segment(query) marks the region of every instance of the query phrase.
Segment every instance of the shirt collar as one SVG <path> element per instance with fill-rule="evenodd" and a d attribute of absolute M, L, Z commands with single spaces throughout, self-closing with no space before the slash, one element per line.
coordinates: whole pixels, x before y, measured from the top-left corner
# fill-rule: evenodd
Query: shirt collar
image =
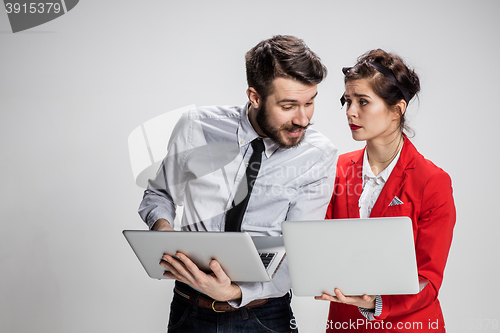
<path fill-rule="evenodd" d="M 256 138 L 260 137 L 251 124 L 249 119 L 248 110 L 249 102 L 242 108 L 242 113 L 240 118 L 240 122 L 238 127 L 238 131 L 237 135 L 239 147 L 247 146 L 249 144 Z M 267 158 L 268 158 L 277 151 L 280 147 L 271 139 L 266 136 L 263 140 L 265 147 L 265 154 Z"/>
<path fill-rule="evenodd" d="M 363 166 L 362 170 L 363 178 L 363 182 L 367 179 L 372 179 L 381 180 L 385 183 L 388 179 L 399 159 L 401 151 L 401 147 L 396 156 L 390 164 L 381 172 L 376 177 L 374 174 L 368 161 L 367 151 L 365 148 L 363 159 Z"/>

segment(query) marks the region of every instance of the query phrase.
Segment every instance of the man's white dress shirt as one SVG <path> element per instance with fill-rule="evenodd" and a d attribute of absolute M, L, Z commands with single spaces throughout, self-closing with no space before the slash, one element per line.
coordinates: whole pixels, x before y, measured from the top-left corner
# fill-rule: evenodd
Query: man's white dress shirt
<path fill-rule="evenodd" d="M 249 120 L 247 105 L 241 107 L 235 106 L 218 106 L 195 108 L 185 112 L 175 127 L 168 145 L 168 152 L 155 178 L 150 181 L 138 212 L 151 229 L 158 219 L 162 218 L 174 223 L 176 205 L 185 206 L 180 228 L 184 231 L 224 231 L 226 211 L 231 207 L 239 183 L 246 180 L 246 167 L 252 153 L 251 141 L 258 137 Z M 286 220 L 324 219 L 327 206 L 332 196 L 338 151 L 327 138 L 312 128 L 308 128 L 300 145 L 289 149 L 281 149 L 270 138 L 264 138 L 265 149 L 260 168 L 241 227 L 242 231 L 254 235 L 281 236 L 281 223 Z M 243 306 L 256 299 L 283 296 L 291 287 L 286 258 L 271 281 L 264 283 L 237 283 L 242 291 L 242 302 L 230 302 L 235 307 Z"/>

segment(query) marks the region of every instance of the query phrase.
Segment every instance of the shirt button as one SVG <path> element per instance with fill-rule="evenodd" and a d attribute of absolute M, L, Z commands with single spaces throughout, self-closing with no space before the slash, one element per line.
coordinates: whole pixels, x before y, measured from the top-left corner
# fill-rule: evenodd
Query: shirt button
<path fill-rule="evenodd" d="M 242 140 L 241 139 L 240 144 L 244 144 L 245 142 L 246 141 Z"/>

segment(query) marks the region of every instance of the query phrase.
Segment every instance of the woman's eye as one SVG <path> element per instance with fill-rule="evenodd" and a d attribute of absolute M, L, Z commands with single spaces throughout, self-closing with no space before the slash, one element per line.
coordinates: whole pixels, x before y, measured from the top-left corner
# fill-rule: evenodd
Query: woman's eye
<path fill-rule="evenodd" d="M 360 105 L 363 106 L 367 105 L 368 103 L 368 102 L 364 100 L 360 100 Z"/>

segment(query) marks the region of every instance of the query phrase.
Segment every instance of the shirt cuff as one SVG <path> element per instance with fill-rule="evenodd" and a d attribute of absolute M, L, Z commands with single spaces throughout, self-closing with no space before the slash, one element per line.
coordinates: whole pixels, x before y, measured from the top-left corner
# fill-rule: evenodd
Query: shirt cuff
<path fill-rule="evenodd" d="M 240 287 L 242 295 L 240 299 L 227 302 L 232 306 L 236 308 L 242 307 L 254 300 L 268 298 L 276 298 L 284 296 L 292 287 L 288 270 L 288 266 L 286 256 L 281 265 L 280 265 L 271 281 L 267 282 L 233 282 Z"/>
<path fill-rule="evenodd" d="M 259 298 L 258 297 L 259 293 L 257 291 L 260 287 L 257 285 L 261 283 L 248 283 L 242 284 L 236 283 L 240 288 L 241 289 L 242 297 L 241 299 L 233 300 L 228 301 L 228 304 L 235 308 L 239 308 L 244 306 L 251 302 L 252 301 Z"/>
<path fill-rule="evenodd" d="M 360 312 L 366 319 L 370 321 L 375 320 L 374 316 L 380 316 L 382 312 L 382 299 L 380 295 L 377 295 L 375 299 L 375 308 L 373 309 L 367 309 L 362 307 L 358 307 L 358 308 Z"/>

